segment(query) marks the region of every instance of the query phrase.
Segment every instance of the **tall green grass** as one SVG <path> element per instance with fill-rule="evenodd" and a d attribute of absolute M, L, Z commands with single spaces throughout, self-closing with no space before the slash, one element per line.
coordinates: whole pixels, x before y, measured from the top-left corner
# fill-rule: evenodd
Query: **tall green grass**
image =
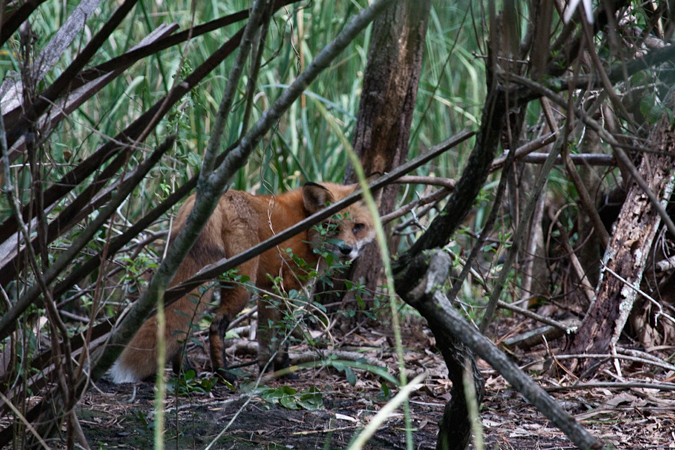
<path fill-rule="evenodd" d="M 266 146 L 262 146 L 234 187 L 248 190 L 260 182 L 258 169 L 269 159 L 269 176 L 285 177 L 299 172 L 303 177 L 320 180 L 340 180 L 346 162 L 338 139 L 333 136 L 315 102 L 322 102 L 342 126 L 349 138 L 357 114 L 362 78 L 367 58 L 369 33 L 364 33 L 309 89 L 305 107 L 298 103 L 280 123 Z M 411 151 L 414 155 L 421 146 L 430 146 L 465 126 L 475 126 L 484 90 L 482 66 L 470 53 L 476 50 L 474 35 L 467 24 L 460 28 L 465 6 L 436 4 L 432 12 L 413 128 L 417 131 L 411 143 Z M 73 153 L 69 161 L 62 159 L 62 151 L 54 151 L 57 163 L 67 163 L 83 158 L 117 132 L 168 91 L 174 82 L 181 57 L 185 56 L 187 67 L 195 67 L 244 24 L 235 24 L 193 40 L 185 50 L 182 44 L 138 63 L 77 111 L 50 138 L 52 144 Z M 276 15 L 264 57 L 265 66 L 262 71 L 256 97 L 257 116 L 300 71 L 300 52 L 306 66 L 315 54 L 333 38 L 360 5 L 356 2 L 317 0 L 297 11 L 297 5 L 291 5 Z M 184 178 L 188 166 L 196 169 L 210 129 L 212 116 L 222 93 L 230 62 L 226 61 L 196 89 L 194 94 L 180 105 L 180 130 L 182 151 L 177 154 L 182 163 L 177 169 Z M 191 23 L 190 1 L 140 2 L 129 19 L 123 23 L 96 57 L 93 63 L 100 63 L 127 50 L 160 24 L 175 21 L 184 29 Z M 78 2 L 46 1 L 34 15 L 32 23 L 37 35 L 36 50 L 44 47 Z M 102 2 L 100 14 L 90 19 L 85 28 L 40 86 L 49 84 L 75 56 L 81 47 L 111 13 L 115 2 Z M 199 3 L 193 21 L 197 24 L 246 8 L 248 1 Z M 14 38 L 3 49 L 0 60 L 3 70 L 19 70 L 18 43 Z M 467 146 L 436 164 L 447 175 L 454 175 Z M 236 109 L 228 130 L 230 142 L 238 136 L 242 107 Z M 166 120 L 147 144 L 151 147 L 174 128 Z M 284 189 L 297 185 L 301 180 L 293 176 L 289 183 L 269 179 L 273 189 Z M 298 18 L 302 15 L 303 35 L 299 36 Z M 55 168 L 50 176 L 55 177 L 66 170 Z"/>
<path fill-rule="evenodd" d="M 348 159 L 338 134 L 328 126 L 329 118 L 340 124 L 343 135 L 350 141 L 358 112 L 363 76 L 366 67 L 370 34 L 369 28 L 308 88 L 303 100 L 296 102 L 254 153 L 246 167 L 235 176 L 232 188 L 261 193 L 282 192 L 296 187 L 307 181 L 341 181 Z M 164 95 L 243 26 L 242 21 L 139 61 L 77 110 L 45 139 L 42 176 L 49 186 L 124 128 Z M 467 12 L 470 2 L 452 3 L 437 2 L 432 7 L 410 144 L 410 158 L 464 128 L 476 128 L 485 91 L 483 62 L 477 58 L 480 36 L 473 31 Z M 112 225 L 113 235 L 123 231 L 198 171 L 217 107 L 232 63 L 230 58 L 215 70 L 174 108 L 133 155 L 127 168 L 133 168 L 146 154 L 169 134 L 178 133 L 178 143 L 120 209 Z M 254 121 L 326 44 L 333 39 L 355 12 L 366 5 L 364 0 L 345 1 L 318 0 L 287 6 L 274 16 L 255 94 Z M 181 29 L 245 9 L 250 3 L 242 0 L 227 2 L 198 2 L 192 18 L 191 1 L 180 0 L 169 2 L 140 2 L 95 57 L 91 64 L 101 63 L 128 50 L 161 24 L 177 22 Z M 48 0 L 32 15 L 31 24 L 37 36 L 33 46 L 35 57 L 63 24 L 78 2 Z M 90 19 L 57 64 L 39 84 L 38 90 L 44 89 L 63 71 L 114 10 L 117 2 L 102 2 L 96 15 Z M 417 174 L 458 177 L 472 143 L 468 142 L 419 170 Z M 239 138 L 244 106 L 243 83 L 225 135 L 224 147 Z M 20 71 L 18 37 L 14 36 L 0 51 L 0 69 Z M 20 158 L 12 169 L 23 203 L 30 200 L 30 177 Z M 134 273 L 140 272 L 161 254 L 161 247 L 151 246 L 135 264 Z M 399 200 L 402 205 L 424 192 L 424 186 L 410 186 Z M 111 298 L 122 298 L 130 287 L 124 283 L 114 285 Z M 89 251 L 98 251 L 104 245 L 106 233 L 100 232 Z M 67 247 L 72 235 L 65 235 L 53 248 L 54 254 Z M 167 230 L 169 223 L 168 217 L 152 226 L 152 232 Z M 87 186 L 86 182 L 70 193 L 70 198 Z M 62 207 L 58 205 L 51 214 L 57 214 Z M 127 258 L 130 252 L 117 257 Z"/>

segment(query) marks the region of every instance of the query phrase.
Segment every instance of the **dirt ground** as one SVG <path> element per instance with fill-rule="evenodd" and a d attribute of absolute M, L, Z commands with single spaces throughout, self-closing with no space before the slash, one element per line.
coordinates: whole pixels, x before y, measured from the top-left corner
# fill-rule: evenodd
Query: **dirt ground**
<path fill-rule="evenodd" d="M 202 449 L 211 444 L 218 449 L 340 449 L 348 447 L 351 440 L 396 392 L 383 393 L 381 378 L 370 372 L 354 368 L 351 386 L 344 371 L 324 367 L 299 371 L 299 380 L 270 380 L 251 390 L 257 374 L 252 365 L 240 372 L 239 385 L 234 391 L 221 384 L 201 393 L 197 378 L 184 386 L 181 393 L 169 392 L 166 406 L 166 449 Z M 572 390 L 551 394 L 593 434 L 620 449 L 675 448 L 675 392 L 641 388 L 623 389 L 596 388 L 587 390 Z M 77 408 L 83 429 L 92 448 L 153 448 L 154 385 L 150 383 L 118 385 L 103 380 L 92 388 Z M 533 408 L 498 375 L 481 361 L 480 366 L 486 379 L 486 393 L 480 412 L 486 449 L 558 449 L 575 448 L 573 444 L 542 415 Z M 410 397 L 410 405 L 415 449 L 434 449 L 436 444 L 437 424 L 441 417 L 449 388 L 442 359 L 436 353 L 433 340 L 426 330 L 411 326 L 404 329 L 405 356 L 409 378 L 424 371 L 428 374 L 423 386 Z M 387 330 L 359 329 L 342 342 L 342 350 L 357 351 L 383 362 L 393 374 L 396 366 Z M 400 408 L 391 415 L 365 447 L 369 449 L 406 449 L 404 413 Z M 662 381 L 673 374 L 644 368 L 639 370 L 625 367 L 624 381 Z M 537 368 L 539 353 L 519 354 L 519 362 Z M 566 381 L 534 376 L 543 387 L 552 387 Z M 307 349 L 297 347 L 290 350 L 297 352 Z"/>

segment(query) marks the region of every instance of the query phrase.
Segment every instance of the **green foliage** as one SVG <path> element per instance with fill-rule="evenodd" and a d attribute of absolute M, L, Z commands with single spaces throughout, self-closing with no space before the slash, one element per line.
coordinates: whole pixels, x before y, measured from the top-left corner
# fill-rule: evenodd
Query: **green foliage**
<path fill-rule="evenodd" d="M 322 364 L 334 368 L 340 372 L 344 372 L 348 382 L 353 385 L 355 384 L 356 380 L 353 369 L 364 370 L 380 377 L 394 386 L 399 386 L 400 383 L 398 379 L 390 374 L 389 373 L 386 368 L 371 365 L 366 362 L 365 359 L 360 359 L 356 361 L 341 360 L 336 356 L 323 361 Z"/>
<path fill-rule="evenodd" d="M 639 108 L 641 113 L 649 123 L 654 124 L 658 122 L 665 115 L 668 117 L 669 123 L 673 124 L 673 113 L 672 109 L 663 104 L 658 97 L 656 93 L 652 92 L 644 96 L 640 102 Z"/>
<path fill-rule="evenodd" d="M 264 387 L 259 390 L 261 398 L 272 404 L 276 404 L 291 410 L 303 409 L 312 411 L 323 408 L 323 394 L 320 390 L 313 386 L 306 390 L 299 391 L 289 386 L 284 385 L 276 388 L 272 388 Z"/>
<path fill-rule="evenodd" d="M 204 394 L 209 393 L 218 381 L 217 377 L 209 378 L 198 378 L 194 370 L 188 370 L 188 371 L 173 377 L 167 382 L 167 391 L 171 394 L 181 396 L 186 396 L 195 393 Z"/>

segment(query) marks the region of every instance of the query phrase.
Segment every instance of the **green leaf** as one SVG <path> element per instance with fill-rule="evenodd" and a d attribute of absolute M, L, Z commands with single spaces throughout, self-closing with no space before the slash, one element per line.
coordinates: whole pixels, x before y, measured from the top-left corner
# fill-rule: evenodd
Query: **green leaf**
<path fill-rule="evenodd" d="M 356 380 L 355 374 L 354 373 L 351 368 L 347 367 L 346 369 L 345 367 L 345 375 L 348 382 L 351 386 L 355 386 Z"/>
<path fill-rule="evenodd" d="M 289 395 L 281 397 L 279 401 L 282 406 L 288 409 L 294 410 L 298 409 L 298 405 L 297 405 L 295 397 Z"/>

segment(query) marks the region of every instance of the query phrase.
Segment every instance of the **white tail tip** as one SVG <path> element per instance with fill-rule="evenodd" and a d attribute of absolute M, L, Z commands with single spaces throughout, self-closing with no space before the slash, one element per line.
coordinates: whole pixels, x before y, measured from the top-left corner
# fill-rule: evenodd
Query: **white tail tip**
<path fill-rule="evenodd" d="M 109 371 L 108 374 L 111 378 L 113 382 L 118 384 L 123 383 L 134 383 L 140 381 L 140 377 L 131 369 L 121 365 L 120 360 L 117 360 Z"/>

